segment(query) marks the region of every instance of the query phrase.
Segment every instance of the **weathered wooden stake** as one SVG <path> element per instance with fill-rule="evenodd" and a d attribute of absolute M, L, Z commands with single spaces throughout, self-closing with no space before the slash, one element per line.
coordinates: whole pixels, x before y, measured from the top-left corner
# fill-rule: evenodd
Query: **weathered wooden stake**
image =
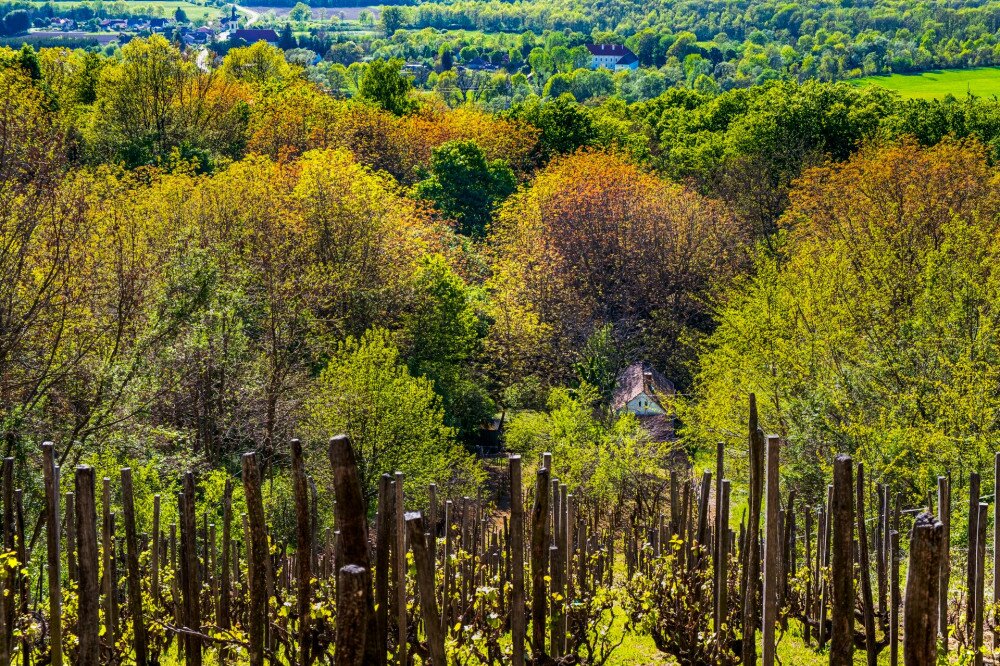
<path fill-rule="evenodd" d="M 780 499 L 779 492 L 779 467 L 780 439 L 776 436 L 768 436 L 766 446 L 766 486 L 765 549 L 763 579 L 763 589 L 762 662 L 764 666 L 772 666 L 775 662 L 775 635 L 777 616 L 779 577 L 781 569 L 781 540 L 779 524 Z"/>
<path fill-rule="evenodd" d="M 854 617 L 853 542 L 853 512 L 852 483 L 853 479 L 852 460 L 849 456 L 842 454 L 836 457 L 834 465 L 832 516 L 833 529 L 832 540 L 832 626 L 830 656 L 830 666 L 849 666 L 853 663 L 854 639 L 853 631 Z"/>
<path fill-rule="evenodd" d="M 100 658 L 99 630 L 100 626 L 99 595 L 99 571 L 96 523 L 95 476 L 93 468 L 86 466 L 76 467 L 75 484 L 76 507 L 75 507 L 78 542 L 78 650 L 74 663 L 80 666 L 98 666 Z"/>

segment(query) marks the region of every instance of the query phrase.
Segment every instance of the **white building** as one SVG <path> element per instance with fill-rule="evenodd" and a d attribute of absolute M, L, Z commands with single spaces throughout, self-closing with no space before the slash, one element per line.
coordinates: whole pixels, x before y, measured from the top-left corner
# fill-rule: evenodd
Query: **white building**
<path fill-rule="evenodd" d="M 639 64 L 637 56 L 625 46 L 617 44 L 588 44 L 587 47 L 591 55 L 591 69 L 598 69 L 602 67 L 612 71 L 631 70 L 637 69 Z"/>

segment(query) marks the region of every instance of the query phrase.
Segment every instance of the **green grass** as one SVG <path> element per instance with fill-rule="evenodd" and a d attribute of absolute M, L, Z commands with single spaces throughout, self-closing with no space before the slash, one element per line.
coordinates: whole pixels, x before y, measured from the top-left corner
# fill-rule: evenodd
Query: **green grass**
<path fill-rule="evenodd" d="M 1000 95 L 1000 67 L 982 67 L 981 68 L 936 70 L 915 74 L 897 74 L 889 76 L 876 76 L 853 80 L 852 84 L 860 86 L 878 85 L 898 92 L 905 98 L 929 99 L 942 98 L 950 94 L 959 98 L 969 93 L 983 97 Z"/>
<path fill-rule="evenodd" d="M 218 18 L 222 11 L 219 7 L 199 5 L 185 0 L 135 0 L 137 1 L 125 1 L 130 10 L 143 9 L 159 9 L 162 17 L 173 18 L 174 13 L 178 7 L 183 8 L 190 20 Z M 54 0 L 53 5 L 60 9 L 64 9 L 81 4 L 76 0 Z M 105 7 L 110 8 L 110 3 L 106 3 Z M 36 2 L 37 6 L 44 3 Z"/>

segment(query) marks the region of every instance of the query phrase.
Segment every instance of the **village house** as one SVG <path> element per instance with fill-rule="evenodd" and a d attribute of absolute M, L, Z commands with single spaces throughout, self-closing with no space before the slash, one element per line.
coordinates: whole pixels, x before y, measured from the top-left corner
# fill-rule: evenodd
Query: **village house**
<path fill-rule="evenodd" d="M 611 406 L 614 413 L 630 412 L 636 416 L 655 441 L 669 441 L 674 439 L 674 418 L 668 402 L 676 393 L 674 384 L 646 362 L 636 362 L 624 369 L 618 376 L 615 390 L 612 396 Z"/>
<path fill-rule="evenodd" d="M 279 40 L 278 34 L 272 29 L 237 29 L 231 33 L 230 39 L 235 40 L 243 40 L 248 44 L 252 44 L 260 41 L 264 41 L 275 46 Z"/>
<path fill-rule="evenodd" d="M 639 62 L 637 56 L 625 46 L 617 44 L 586 44 L 591 56 L 591 69 L 605 68 L 613 71 L 634 70 L 638 68 Z"/>

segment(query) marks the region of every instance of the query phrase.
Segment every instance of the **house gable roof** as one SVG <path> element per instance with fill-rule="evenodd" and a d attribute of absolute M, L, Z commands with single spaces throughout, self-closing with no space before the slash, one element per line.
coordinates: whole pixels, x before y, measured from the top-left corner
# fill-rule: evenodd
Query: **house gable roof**
<path fill-rule="evenodd" d="M 628 56 L 635 58 L 635 54 L 629 49 L 623 45 L 617 44 L 587 44 L 588 51 L 594 56 L 614 56 L 620 58 Z"/>
<path fill-rule="evenodd" d="M 672 382 L 666 378 L 648 363 L 644 362 L 635 362 L 623 370 L 619 375 L 616 382 L 616 387 L 612 397 L 611 406 L 613 410 L 620 410 L 636 397 L 644 393 L 654 397 L 658 395 L 672 395 L 676 392 Z"/>

